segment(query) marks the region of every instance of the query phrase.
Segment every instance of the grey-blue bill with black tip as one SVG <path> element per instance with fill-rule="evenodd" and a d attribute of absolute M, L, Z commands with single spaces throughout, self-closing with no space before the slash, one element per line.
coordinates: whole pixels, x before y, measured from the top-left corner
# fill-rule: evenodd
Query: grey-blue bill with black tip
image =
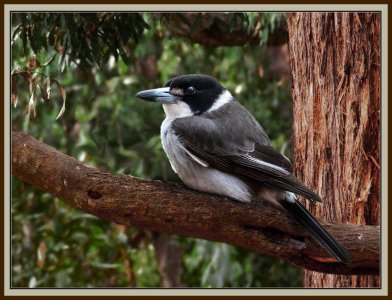
<path fill-rule="evenodd" d="M 141 91 L 136 94 L 136 98 L 137 97 L 144 100 L 149 101 L 164 103 L 174 103 L 176 102 L 176 98 L 174 95 L 170 94 L 170 88 L 168 87 L 164 87 L 162 88 L 152 89 Z"/>

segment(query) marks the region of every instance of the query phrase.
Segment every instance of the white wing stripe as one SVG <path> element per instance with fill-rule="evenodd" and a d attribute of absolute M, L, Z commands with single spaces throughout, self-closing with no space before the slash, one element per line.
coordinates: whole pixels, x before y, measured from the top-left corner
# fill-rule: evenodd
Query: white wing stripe
<path fill-rule="evenodd" d="M 249 155 L 246 155 L 247 158 L 254 162 L 259 163 L 257 164 L 263 165 L 278 171 L 282 173 L 287 175 L 291 175 L 292 174 L 283 168 L 267 162 L 257 159 Z"/>
<path fill-rule="evenodd" d="M 204 167 L 208 167 L 209 165 L 208 163 L 201 159 L 197 157 L 189 151 L 186 149 L 185 148 L 185 152 L 195 161 Z"/>

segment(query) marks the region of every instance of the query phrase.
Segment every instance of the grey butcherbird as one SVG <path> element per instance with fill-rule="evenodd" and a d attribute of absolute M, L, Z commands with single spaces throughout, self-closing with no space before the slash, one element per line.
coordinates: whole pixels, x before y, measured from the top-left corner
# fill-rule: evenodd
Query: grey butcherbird
<path fill-rule="evenodd" d="M 199 74 L 193 74 L 176 77 L 165 84 L 163 88 L 141 91 L 135 95 L 144 100 L 160 102 L 163 106 L 166 116 L 161 126 L 161 136 L 163 147 L 170 161 L 172 168 L 186 185 L 193 189 L 223 195 L 242 202 L 249 202 L 253 199 L 269 201 L 285 209 L 294 216 L 297 221 L 304 226 L 315 239 L 336 259 L 341 262 L 350 263 L 350 258 L 347 250 L 334 239 L 306 209 L 297 199 L 294 193 L 301 195 L 309 199 L 321 202 L 321 198 L 295 177 L 289 160 L 273 148 L 269 139 L 264 130 L 251 114 L 213 77 Z"/>

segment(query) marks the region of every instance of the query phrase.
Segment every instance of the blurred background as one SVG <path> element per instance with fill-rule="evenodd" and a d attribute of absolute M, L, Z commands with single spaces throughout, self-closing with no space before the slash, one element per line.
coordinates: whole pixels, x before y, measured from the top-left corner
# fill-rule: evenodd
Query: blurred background
<path fill-rule="evenodd" d="M 275 147 L 291 159 L 291 118 L 290 79 L 287 46 L 286 15 L 279 13 L 101 13 L 12 13 L 12 127 L 25 132 L 88 165 L 112 172 L 157 180 L 178 181 L 177 175 L 173 172 L 161 146 L 159 133 L 164 114 L 160 105 L 140 101 L 134 95 L 141 90 L 159 87 L 171 78 L 182 74 L 202 73 L 214 76 L 251 112 L 264 127 Z M 38 191 L 27 184 L 12 178 L 12 287 L 240 287 L 294 287 L 302 285 L 301 271 L 277 259 L 263 256 L 231 245 L 141 230 L 109 223 L 69 207 L 52 195 Z"/>

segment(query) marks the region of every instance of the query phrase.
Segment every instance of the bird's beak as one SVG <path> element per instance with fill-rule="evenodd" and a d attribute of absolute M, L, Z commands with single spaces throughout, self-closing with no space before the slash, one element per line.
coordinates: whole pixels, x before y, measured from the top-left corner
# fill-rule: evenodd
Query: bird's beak
<path fill-rule="evenodd" d="M 176 102 L 176 98 L 174 95 L 170 94 L 170 88 L 168 87 L 163 87 L 165 88 L 160 88 L 141 91 L 136 94 L 136 98 L 137 97 L 143 100 L 164 103 L 174 103 Z"/>

